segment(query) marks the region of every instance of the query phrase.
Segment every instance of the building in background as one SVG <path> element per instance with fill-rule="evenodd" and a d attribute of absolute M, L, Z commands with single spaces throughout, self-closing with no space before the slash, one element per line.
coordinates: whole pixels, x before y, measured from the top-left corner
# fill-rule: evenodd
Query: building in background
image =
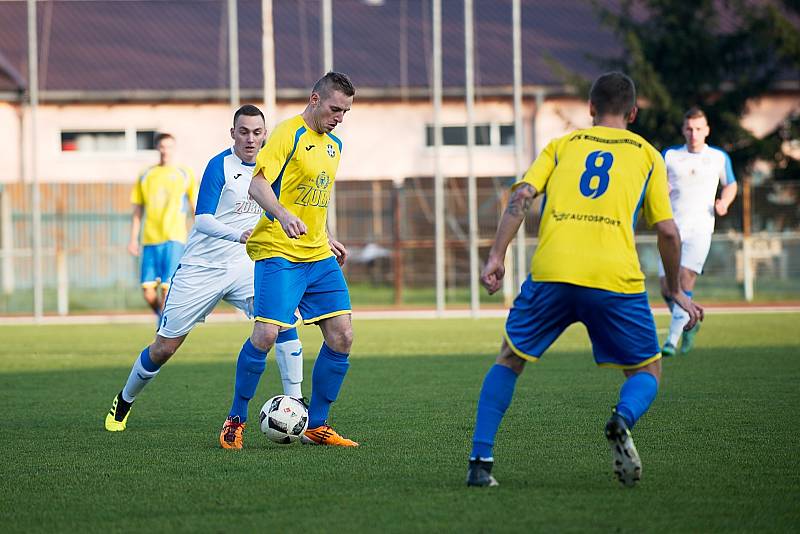
<path fill-rule="evenodd" d="M 36 142 L 38 178 L 43 185 L 44 242 L 52 259 L 62 252 L 72 288 L 86 282 L 80 273 L 99 263 L 96 282 L 113 286 L 132 273 L 126 259 L 115 255 L 128 216 L 127 187 L 154 156 L 154 134 L 167 130 L 180 139 L 180 159 L 200 171 L 208 155 L 231 141 L 218 127 L 230 118 L 227 4 L 226 0 L 149 2 L 122 0 L 38 3 L 40 101 Z M 339 232 L 355 250 L 353 272 L 368 282 L 395 288 L 390 302 L 414 303 L 414 299 L 398 294 L 398 287 L 425 286 L 432 275 L 432 179 L 434 172 L 431 93 L 431 2 L 427 0 L 362 1 L 338 0 L 333 3 L 334 69 L 349 73 L 357 88 L 357 105 L 336 133 L 345 142 L 337 185 Z M 523 159 L 527 164 L 551 138 L 590 123 L 583 95 L 578 95 L 556 75 L 553 61 L 592 79 L 601 69 L 586 56 L 612 56 L 619 48 L 614 36 L 600 22 L 589 1 L 522 0 Z M 490 238 L 495 228 L 503 189 L 515 174 L 511 2 L 477 1 L 475 5 L 475 170 L 479 185 L 480 238 Z M 27 70 L 26 2 L 0 2 L 0 178 L 5 187 L 6 223 L 14 228 L 0 245 L 6 266 L 12 250 L 28 247 L 23 179 Z M 464 202 L 467 172 L 464 85 L 463 1 L 443 0 L 443 141 L 441 164 L 447 183 L 448 288 L 464 288 L 466 221 Z M 323 72 L 320 0 L 274 1 L 273 8 L 278 122 L 295 113 L 308 96 L 307 89 Z M 241 102 L 263 102 L 261 0 L 239 0 L 237 21 Z M 754 104 L 744 123 L 756 134 L 767 134 L 791 113 L 800 111 L 799 78 L 789 81 Z M 17 252 L 12 275 L 5 270 L 3 287 L 27 287 L 26 253 Z M 46 261 L 46 275 L 51 282 L 64 275 Z M 113 305 L 127 307 L 127 296 Z M 94 256 L 81 251 L 93 245 Z"/>

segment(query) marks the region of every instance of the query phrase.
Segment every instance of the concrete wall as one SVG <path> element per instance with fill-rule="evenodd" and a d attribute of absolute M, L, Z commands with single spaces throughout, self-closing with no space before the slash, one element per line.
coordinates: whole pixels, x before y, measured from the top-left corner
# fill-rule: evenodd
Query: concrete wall
<path fill-rule="evenodd" d="M 77 104 L 41 105 L 39 111 L 37 145 L 39 178 L 43 182 L 132 182 L 143 168 L 158 161 L 155 151 L 103 153 L 61 152 L 61 130 L 129 130 L 144 129 L 171 132 L 178 141 L 178 160 L 191 167 L 200 176 L 209 158 L 230 145 L 229 128 L 232 113 L 226 104 L 119 104 L 98 105 Z M 342 180 L 401 179 L 411 176 L 429 176 L 433 174 L 433 148 L 425 146 L 425 126 L 433 122 L 430 102 L 361 102 L 357 98 L 355 104 L 335 133 L 343 140 L 344 150 L 338 178 Z M 524 166 L 528 165 L 549 140 L 572 129 L 589 126 L 591 122 L 585 100 L 571 98 L 547 99 L 537 116 L 534 147 L 534 101 L 526 100 L 524 104 Z M 21 181 L 20 146 L 20 122 L 18 109 L 6 103 L 0 103 L 0 182 Z M 753 102 L 743 123 L 759 136 L 771 130 L 791 111 L 800 108 L 800 98 L 793 95 L 779 95 Z M 483 146 L 475 150 L 475 171 L 478 176 L 512 176 L 515 171 L 513 146 Z M 475 123 L 513 124 L 513 110 L 510 100 L 481 100 L 476 104 Z M 441 163 L 445 176 L 465 176 L 467 172 L 466 149 L 462 147 L 443 147 Z M 442 113 L 443 125 L 464 125 L 464 102 L 445 102 Z M 281 104 L 277 113 L 279 121 L 302 111 L 304 102 Z"/>

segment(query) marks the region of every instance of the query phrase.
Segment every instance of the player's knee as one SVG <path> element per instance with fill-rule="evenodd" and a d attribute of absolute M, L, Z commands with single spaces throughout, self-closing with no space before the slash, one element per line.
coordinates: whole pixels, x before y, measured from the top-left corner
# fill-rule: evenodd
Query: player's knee
<path fill-rule="evenodd" d="M 504 341 L 501 351 L 496 360 L 496 364 L 502 365 L 509 368 L 518 375 L 521 374 L 525 366 L 526 360 L 522 358 L 513 352 Z"/>
<path fill-rule="evenodd" d="M 143 296 L 145 300 L 148 304 L 152 306 L 158 303 L 158 294 L 154 289 L 150 288 L 145 288 L 143 291 Z"/>
<path fill-rule="evenodd" d="M 260 328 L 257 326 L 261 323 L 257 323 L 257 325 L 254 329 L 250 339 L 253 346 L 260 351 L 267 353 L 275 343 L 278 333 L 278 328 Z"/>
<path fill-rule="evenodd" d="M 341 353 L 349 353 L 351 349 L 353 341 L 353 333 L 351 325 L 346 326 L 332 333 L 330 341 L 326 340 L 331 349 Z"/>
<path fill-rule="evenodd" d="M 168 361 L 173 356 L 180 346 L 183 340 L 183 337 L 173 339 L 157 336 L 155 342 L 150 347 L 149 352 L 151 360 L 158 365 L 162 365 Z"/>

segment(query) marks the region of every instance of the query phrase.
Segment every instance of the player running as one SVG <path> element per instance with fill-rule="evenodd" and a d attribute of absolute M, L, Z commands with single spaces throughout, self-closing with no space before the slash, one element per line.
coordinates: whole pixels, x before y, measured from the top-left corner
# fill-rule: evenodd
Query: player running
<path fill-rule="evenodd" d="M 315 84 L 304 112 L 278 125 L 257 157 L 249 194 L 265 210 L 247 243 L 248 254 L 255 262 L 255 321 L 252 335 L 245 342 L 238 357 L 233 403 L 219 436 L 220 445 L 227 449 L 241 449 L 248 407 L 265 367 L 266 354 L 275 341 L 280 329 L 294 325 L 297 307 L 306 324 L 317 323 L 321 328 L 324 340 L 313 369 L 308 429 L 304 437 L 318 444 L 346 446 L 358 446 L 356 442 L 338 435 L 327 423 L 330 406 L 337 398 L 349 366 L 349 354 L 352 342 L 351 309 L 349 293 L 340 265 L 345 260 L 346 250 L 333 240 L 330 247 L 326 229 L 327 209 L 341 154 L 342 143 L 332 132 L 352 106 L 355 90 L 347 75 L 330 71 Z"/>
<path fill-rule="evenodd" d="M 155 144 L 160 156 L 159 164 L 148 168 L 138 179 L 131 192 L 131 202 L 133 206 L 131 233 L 128 249 L 133 256 L 139 256 L 139 236 L 143 218 L 144 223 L 141 239 L 142 243 L 140 280 L 144 298 L 157 317 L 157 324 L 160 323 L 161 314 L 170 279 L 184 250 L 187 234 L 187 215 L 194 209 L 196 182 L 193 172 L 187 167 L 174 164 L 175 140 L 171 134 L 162 133 L 156 137 Z"/>
<path fill-rule="evenodd" d="M 154 342 L 143 350 L 135 361 L 128 379 L 121 392 L 114 398 L 111 409 L 105 419 L 105 428 L 110 431 L 125 431 L 132 403 L 144 387 L 158 374 L 160 369 L 178 349 L 196 324 L 202 322 L 222 299 L 243 311 L 249 317 L 253 317 L 253 262 L 248 257 L 244 245 L 261 213 L 259 206 L 249 197 L 248 192 L 256 156 L 266 137 L 264 116 L 256 106 L 245 105 L 235 112 L 230 134 L 235 144 L 210 160 L 203 176 L 199 190 L 196 221 L 189 238 L 188 244 L 175 273 L 166 301 L 162 319 Z M 302 347 L 295 328 L 287 328 L 277 336 L 276 355 L 285 394 L 302 399 Z"/>
<path fill-rule="evenodd" d="M 689 328 L 703 317 L 703 310 L 681 291 L 678 279 L 680 237 L 670 209 L 665 168 L 661 155 L 642 138 L 626 129 L 637 113 L 634 84 L 628 76 L 616 71 L 599 76 L 590 90 L 590 110 L 594 126 L 551 141 L 520 181 L 513 186 L 508 206 L 503 214 L 481 280 L 491 295 L 501 288 L 506 250 L 538 193 L 544 194 L 538 246 L 532 259 L 531 270 L 509 312 L 501 352 L 485 377 L 479 399 L 467 480 L 468 486 L 494 486 L 498 484 L 492 475 L 494 438 L 513 395 L 515 384 L 527 361 L 536 361 L 570 324 L 581 321 L 589 332 L 597 365 L 621 369 L 627 378 L 620 391 L 619 400 L 604 430 L 611 449 L 614 473 L 624 485 L 633 485 L 640 477 L 641 463 L 629 431 L 655 399 L 661 374 L 661 358 L 656 331 L 634 243 L 634 228 L 640 208 L 649 224 L 656 227 L 659 249 L 665 265 L 668 295 L 689 313 Z"/>
<path fill-rule="evenodd" d="M 726 215 L 729 207 L 736 197 L 738 188 L 729 156 L 719 148 L 708 146 L 705 141 L 710 132 L 706 116 L 701 109 L 694 107 L 685 113 L 682 131 L 687 143 L 680 147 L 669 147 L 664 153 L 670 190 L 670 199 L 675 221 L 681 234 L 682 250 L 679 276 L 682 290 L 691 298 L 698 275 L 702 272 L 710 247 L 715 221 L 714 212 L 719 216 Z M 689 330 L 683 331 L 689 317 L 680 306 L 674 306 L 667 289 L 663 266 L 659 262 L 659 271 L 662 293 L 672 313 L 669 335 L 662 348 L 662 355 L 667 356 L 675 355 L 679 337 L 681 337 L 680 353 L 685 355 L 692 349 L 695 337 L 700 327 L 700 322 Z M 722 186 L 720 198 L 715 201 L 718 185 Z"/>

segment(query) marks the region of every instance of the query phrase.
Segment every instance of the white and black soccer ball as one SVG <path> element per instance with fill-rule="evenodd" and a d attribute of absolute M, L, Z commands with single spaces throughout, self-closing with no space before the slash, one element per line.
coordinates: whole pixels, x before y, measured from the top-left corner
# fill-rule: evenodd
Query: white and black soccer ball
<path fill-rule="evenodd" d="M 259 418 L 261 431 L 274 443 L 287 444 L 299 440 L 308 427 L 308 414 L 306 406 L 299 400 L 285 395 L 279 395 L 268 399 L 261 409 Z"/>

